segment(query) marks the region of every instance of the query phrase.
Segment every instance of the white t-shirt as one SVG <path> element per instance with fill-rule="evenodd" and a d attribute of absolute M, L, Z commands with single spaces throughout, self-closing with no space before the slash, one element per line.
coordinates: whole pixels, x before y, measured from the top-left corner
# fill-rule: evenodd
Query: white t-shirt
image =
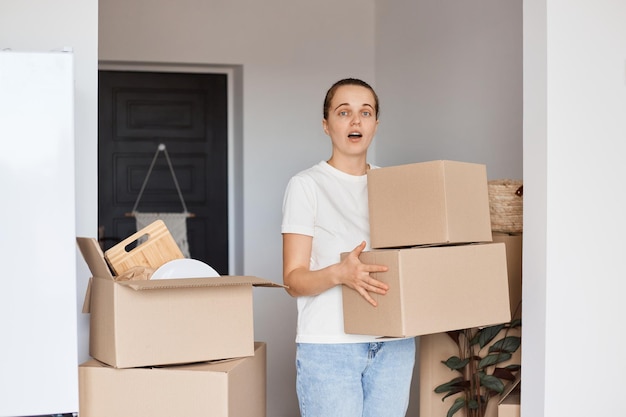
<path fill-rule="evenodd" d="M 363 241 L 367 242 L 366 250 L 369 250 L 369 219 L 367 185 L 367 175 L 355 176 L 347 174 L 322 161 L 318 164 L 295 175 L 288 184 L 283 200 L 283 216 L 281 232 L 313 236 L 310 264 L 310 270 L 318 270 L 339 262 L 341 253 L 351 251 Z M 345 334 L 343 325 L 342 286 L 336 286 L 316 296 L 303 296 L 297 298 L 298 315 L 296 343 L 349 343 L 372 342 L 376 340 L 377 336 Z"/>

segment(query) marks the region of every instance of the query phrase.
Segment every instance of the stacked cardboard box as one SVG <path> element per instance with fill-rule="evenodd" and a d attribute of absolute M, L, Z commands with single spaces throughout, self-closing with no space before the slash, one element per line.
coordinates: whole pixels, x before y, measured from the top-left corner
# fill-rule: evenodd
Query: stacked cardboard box
<path fill-rule="evenodd" d="M 376 296 L 379 306 L 373 307 L 351 288 L 343 287 L 344 328 L 347 333 L 397 337 L 422 335 L 508 322 L 511 318 L 505 247 L 504 243 L 493 242 L 491 230 L 486 169 L 484 165 L 452 161 L 432 161 L 377 169 L 368 172 L 368 185 L 371 243 L 372 250 L 361 253 L 362 262 L 388 265 L 388 272 L 372 274 L 375 278 L 388 284 L 390 288 L 385 296 Z"/>
<path fill-rule="evenodd" d="M 177 415 L 228 417 L 265 417 L 265 403 L 266 345 L 253 339 L 253 286 L 283 287 L 270 281 L 248 276 L 226 276 L 211 278 L 193 278 L 117 281 L 111 272 L 95 239 L 77 238 L 79 246 L 92 274 L 82 311 L 90 314 L 90 334 L 89 349 L 92 359 L 79 366 L 79 413 L 81 417 L 123 415 L 155 417 Z"/>
<path fill-rule="evenodd" d="M 420 415 L 436 417 L 446 415 L 453 401 L 453 397 L 442 402 L 442 395 L 434 392 L 435 387 L 450 380 L 454 375 L 450 369 L 441 362 L 448 358 L 459 354 L 457 345 L 444 333 L 424 335 L 420 338 L 419 361 Z M 503 242 L 506 247 L 507 266 L 509 286 L 510 303 L 512 314 L 515 318 L 521 317 L 522 277 L 522 237 L 521 233 L 511 234 L 493 232 L 493 242 Z M 511 392 L 507 391 L 499 398 L 493 398 L 487 406 L 486 417 L 520 416 L 519 391 Z M 521 364 L 521 349 L 518 349 L 509 361 L 500 365 Z M 521 336 L 520 328 L 508 329 L 508 335 Z M 461 410 L 454 415 L 464 417 L 465 413 Z M 493 340 L 499 340 L 504 334 L 501 334 Z M 519 387 L 519 380 L 513 385 Z"/>
<path fill-rule="evenodd" d="M 454 401 L 455 397 L 448 398 L 442 402 L 443 394 L 438 394 L 434 392 L 435 387 L 449 381 L 458 374 L 452 371 L 441 362 L 452 356 L 458 356 L 458 346 L 444 333 L 425 335 L 420 337 L 419 354 L 419 394 L 420 416 L 427 417 L 445 417 Z M 490 400 L 485 411 L 485 417 L 502 417 L 506 415 L 501 411 L 504 407 L 508 410 L 515 410 L 515 404 L 517 400 L 517 408 L 519 417 L 519 396 L 511 395 L 503 395 L 499 397 L 495 397 Z M 521 364 L 521 351 L 517 350 L 510 360 L 499 365 L 504 366 L 514 363 Z M 509 329 L 508 336 L 521 336 L 520 329 Z M 459 410 L 454 417 L 466 417 L 464 410 Z M 503 337 L 504 330 L 496 339 Z M 507 417 L 513 417 L 509 413 Z"/>
<path fill-rule="evenodd" d="M 458 346 L 444 333 L 420 336 L 419 361 L 419 370 L 420 416 L 445 417 L 454 401 L 455 397 L 448 398 L 442 402 L 443 394 L 434 393 L 434 388 L 448 381 L 457 375 L 441 362 L 452 356 L 458 356 Z M 484 417 L 511 417 L 520 415 L 519 394 L 505 392 L 499 397 L 494 397 L 489 401 Z M 502 367 L 512 364 L 521 364 L 521 350 L 517 350 L 509 361 L 498 364 Z M 521 336 L 520 328 L 508 330 L 507 336 Z M 461 417 L 466 416 L 462 409 L 454 415 Z M 506 331 L 502 331 L 495 340 L 501 339 Z M 506 409 L 508 413 L 517 412 L 517 414 L 504 414 Z M 491 343 L 484 348 L 489 349 Z"/>
<path fill-rule="evenodd" d="M 513 383 L 512 382 L 502 394 L 497 407 L 497 417 L 520 417 L 521 413 L 521 372 Z"/>

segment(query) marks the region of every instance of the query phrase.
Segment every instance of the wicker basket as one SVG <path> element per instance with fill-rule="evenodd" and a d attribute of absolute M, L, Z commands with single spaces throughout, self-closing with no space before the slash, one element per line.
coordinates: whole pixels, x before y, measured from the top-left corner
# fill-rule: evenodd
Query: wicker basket
<path fill-rule="evenodd" d="M 523 184 L 521 180 L 516 180 L 504 179 L 502 180 L 492 180 L 488 182 L 488 187 L 490 211 L 491 223 L 492 231 L 510 233 L 521 233 L 523 230 Z"/>

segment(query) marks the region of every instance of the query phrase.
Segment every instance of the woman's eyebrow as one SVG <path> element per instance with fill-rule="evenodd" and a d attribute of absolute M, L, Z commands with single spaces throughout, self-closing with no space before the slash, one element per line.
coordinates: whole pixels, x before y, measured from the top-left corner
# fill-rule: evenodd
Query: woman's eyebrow
<path fill-rule="evenodd" d="M 349 103 L 342 103 L 338 105 L 334 110 L 336 110 L 341 107 L 344 106 L 349 105 Z"/>
<path fill-rule="evenodd" d="M 335 111 L 341 107 L 344 106 L 349 106 L 349 103 L 341 103 L 334 109 Z M 374 108 L 371 104 L 367 103 L 365 103 L 361 106 L 366 106 L 372 108 L 370 109 L 374 109 Z"/>

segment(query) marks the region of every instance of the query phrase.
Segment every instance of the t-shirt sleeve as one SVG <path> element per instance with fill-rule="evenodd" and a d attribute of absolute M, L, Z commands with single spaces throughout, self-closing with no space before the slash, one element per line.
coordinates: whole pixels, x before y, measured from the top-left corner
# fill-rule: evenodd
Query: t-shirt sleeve
<path fill-rule="evenodd" d="M 283 215 L 281 229 L 281 233 L 293 233 L 314 236 L 314 230 L 316 206 L 316 201 L 314 188 L 314 184 L 305 177 L 295 176 L 289 182 L 286 188 L 283 201 Z"/>

